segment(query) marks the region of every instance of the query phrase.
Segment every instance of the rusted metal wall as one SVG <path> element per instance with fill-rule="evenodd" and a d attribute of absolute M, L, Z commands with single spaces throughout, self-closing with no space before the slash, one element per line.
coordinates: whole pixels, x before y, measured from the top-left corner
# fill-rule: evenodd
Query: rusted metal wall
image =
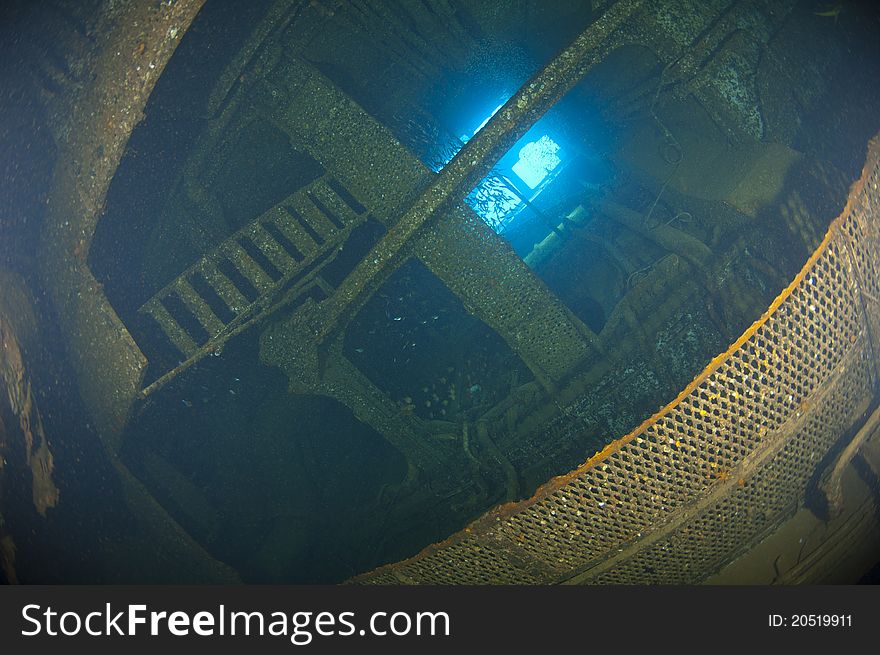
<path fill-rule="evenodd" d="M 203 4 L 203 0 L 179 0 L 173 3 L 104 3 L 90 19 L 93 38 L 88 48 L 77 51 L 74 68 L 84 71 L 84 83 L 70 82 L 49 104 L 49 120 L 56 140 L 57 154 L 39 253 L 42 277 L 66 341 L 66 349 L 84 403 L 118 473 L 124 499 L 139 521 L 132 528 L 141 542 L 151 544 L 157 554 L 155 580 L 237 582 L 237 573 L 209 556 L 156 502 L 118 459 L 119 438 L 141 386 L 147 362 L 107 298 L 87 264 L 89 248 L 105 202 L 107 191 L 134 126 L 141 120 L 149 96 L 172 54 Z"/>
<path fill-rule="evenodd" d="M 94 17 L 94 46 L 78 54 L 77 68 L 86 69 L 88 84 L 71 84 L 50 106 L 50 118 L 58 149 L 40 251 L 40 262 L 44 280 L 64 333 L 71 342 L 67 350 L 76 373 L 79 389 L 102 438 L 113 451 L 141 384 L 147 363 L 87 265 L 88 251 L 105 202 L 107 191 L 134 126 L 140 121 L 149 95 L 186 30 L 203 4 L 203 0 L 168 3 L 105 3 Z"/>

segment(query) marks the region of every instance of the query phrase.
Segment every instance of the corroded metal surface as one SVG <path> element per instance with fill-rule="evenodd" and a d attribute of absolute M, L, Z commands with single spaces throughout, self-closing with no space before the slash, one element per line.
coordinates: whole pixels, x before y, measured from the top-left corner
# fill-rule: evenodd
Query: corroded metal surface
<path fill-rule="evenodd" d="M 873 139 L 861 179 L 853 186 L 845 211 L 835 219 L 818 249 L 791 283 L 762 316 L 729 349 L 717 358 L 672 402 L 630 434 L 614 442 L 577 469 L 546 484 L 531 499 L 494 510 L 458 534 L 408 560 L 356 577 L 355 583 L 551 583 L 569 580 L 580 583 L 694 583 L 713 572 L 774 526 L 802 496 L 817 463 L 845 431 L 862 421 L 874 398 L 878 361 L 873 347 L 878 307 L 863 299 L 877 297 L 880 243 L 880 138 Z"/>
<path fill-rule="evenodd" d="M 52 445 L 46 431 L 38 402 L 39 393 L 34 383 L 31 368 L 38 350 L 39 336 L 33 301 L 23 279 L 17 275 L 0 268 L 0 578 L 11 584 L 17 584 L 16 559 L 16 545 L 3 517 L 7 492 L 15 478 L 29 479 L 33 509 L 43 518 L 47 518 L 47 511 L 57 506 L 61 494 L 55 483 L 56 471 Z"/>
<path fill-rule="evenodd" d="M 118 459 L 119 438 L 141 386 L 147 362 L 87 265 L 87 256 L 111 180 L 119 164 L 132 129 L 142 117 L 147 98 L 182 37 L 202 5 L 204 0 L 182 0 L 172 3 L 106 3 L 94 18 L 96 39 L 75 66 L 88 72 L 88 83 L 64 88 L 53 106 L 51 121 L 58 148 L 40 249 L 40 264 L 43 280 L 68 343 L 66 348 L 80 391 L 94 425 L 119 475 L 121 493 L 133 514 L 139 518 L 136 527 L 140 539 L 154 544 L 162 566 L 186 568 L 185 576 L 190 580 L 234 582 L 238 577 L 231 569 L 210 557 L 159 505 Z"/>
<path fill-rule="evenodd" d="M 218 351 L 228 340 L 297 295 L 305 285 L 320 273 L 320 266 L 331 260 L 331 255 L 340 248 L 353 229 L 365 220 L 362 207 L 352 207 L 331 188 L 332 181 L 320 179 L 288 197 L 233 234 L 146 302 L 139 311 L 155 320 L 165 336 L 184 357 L 184 361 L 145 388 L 141 396 L 146 397 L 207 354 Z M 254 299 L 247 298 L 224 270 L 224 265 L 236 271 L 257 294 Z M 180 316 L 173 316 L 165 304 L 176 299 L 183 303 L 195 324 L 188 327 Z M 225 307 L 229 317 L 219 317 L 217 304 L 212 305 L 212 293 Z M 201 292 L 192 287 L 194 279 L 200 279 L 204 285 Z M 194 334 L 201 328 L 205 335 Z"/>
<path fill-rule="evenodd" d="M 54 458 L 38 404 L 36 391 L 33 387 L 27 354 L 29 344 L 32 348 L 37 339 L 37 327 L 32 303 L 21 278 L 0 269 L 0 498 L 2 494 L 3 473 L 13 448 L 24 453 L 23 463 L 30 469 L 32 503 L 37 512 L 45 518 L 47 510 L 57 505 L 60 494 L 54 482 Z M 2 535 L 2 514 L 0 514 L 0 535 Z M 4 414 L 9 423 L 4 426 Z"/>
<path fill-rule="evenodd" d="M 562 379 L 567 371 L 589 355 L 592 334 L 572 316 L 502 239 L 464 205 L 448 209 L 447 189 L 432 210 L 414 207 L 406 210 L 407 196 L 431 183 L 419 198 L 436 196 L 439 177 L 432 184 L 430 172 L 371 117 L 340 93 L 327 79 L 300 62 L 291 61 L 279 76 L 277 85 L 296 83 L 299 88 L 295 97 L 302 101 L 281 106 L 274 119 L 368 207 L 372 215 L 389 225 L 389 231 L 320 308 L 294 316 L 285 329 L 275 328 L 263 341 L 266 360 L 281 365 L 293 379 L 313 379 L 317 373 L 302 366 L 316 358 L 303 351 L 316 347 L 333 332 L 344 328 L 368 296 L 411 251 L 426 263 L 469 308 L 496 330 L 541 380 L 550 386 Z M 476 152 L 468 156 L 491 166 L 492 154 Z M 435 210 L 442 210 L 423 235 L 418 232 Z M 413 222 L 406 236 L 394 237 L 405 220 Z M 467 193 L 456 176 L 461 196 Z"/>
<path fill-rule="evenodd" d="M 82 65 L 90 72 L 91 84 L 67 89 L 53 122 L 59 146 L 40 254 L 42 274 L 64 331 L 71 343 L 67 349 L 77 375 L 80 391 L 102 438 L 114 449 L 133 402 L 139 392 L 147 362 L 103 292 L 87 264 L 88 252 L 111 180 L 115 172 L 132 129 L 139 122 L 149 94 L 193 18 L 202 6 L 202 0 L 185 0 L 177 3 L 107 5 L 98 19 L 98 40 Z"/>
<path fill-rule="evenodd" d="M 606 201 L 600 208 L 607 218 L 655 245 L 664 255 L 629 277 L 627 294 L 616 304 L 600 336 L 594 335 L 492 230 L 461 201 L 504 151 L 609 52 L 624 44 L 648 44 L 664 66 L 652 103 L 668 89 L 714 107 L 713 120 L 730 134 L 761 136 L 765 127 L 754 120 L 753 58 L 733 31 L 743 22 L 769 28 L 785 19 L 792 2 L 768 19 L 758 3 L 707 2 L 692 24 L 677 22 L 669 4 L 621 0 L 520 90 L 437 177 L 392 136 L 392 132 L 301 56 L 320 21 L 295 21 L 300 9 L 323 16 L 321 3 L 277 2 L 223 75 L 208 102 L 212 125 L 183 170 L 184 206 L 208 236 L 195 264 L 143 307 L 186 360 L 142 390 L 146 360 L 85 263 L 110 179 L 154 83 L 201 3 L 197 1 L 150 7 L 108 7 L 95 62 L 96 82 L 67 95 L 55 121 L 61 148 L 42 253 L 44 274 L 66 334 L 83 396 L 107 448 L 114 454 L 133 401 L 154 391 L 188 366 L 282 306 L 302 305 L 263 334 L 260 357 L 286 372 L 292 392 L 331 395 L 403 452 L 411 470 L 416 466 L 467 475 L 466 463 L 477 463 L 467 443 L 480 438 L 483 456 L 503 467 L 510 499 L 531 460 L 544 460 L 586 422 L 575 406 L 645 386 L 634 352 L 660 352 L 661 332 L 679 308 L 706 300 L 755 317 L 728 269 L 741 247 L 721 253 L 670 224 L 653 225 L 632 209 Z M 764 317 L 659 414 L 573 472 L 547 484 L 531 500 L 492 512 L 463 532 L 409 560 L 361 577 L 358 582 L 575 582 L 694 581 L 772 525 L 784 505 L 800 494 L 814 462 L 805 453 L 821 452 L 866 409 L 874 378 L 871 333 L 878 328 L 877 225 L 861 220 L 839 221 L 810 263 L 816 274 L 796 279 Z M 537 382 L 511 386 L 509 396 L 475 420 L 430 422 L 411 415 L 342 354 L 345 329 L 370 298 L 408 258 L 417 258 L 525 363 Z M 354 219 L 378 221 L 385 232 L 335 288 L 313 270 L 300 280 L 304 268 L 341 250 L 333 221 L 297 193 L 225 239 L 222 211 L 210 188 L 238 133 L 252 120 L 263 120 L 311 158 L 365 209 Z M 198 547 L 114 458 L 133 505 L 198 556 Z M 221 268 L 220 260 L 233 266 L 257 295 L 256 301 Z M 232 318 L 216 312 L 194 274 L 231 310 Z M 170 297 L 195 320 L 187 326 L 162 302 Z M 346 203 L 318 184 L 322 203 Z M 229 579 L 230 571 L 207 560 L 215 575 Z M 819 232 L 802 238 L 813 249 Z M 376 4 L 379 19 L 395 20 Z M 761 508 L 741 516 L 742 505 Z M 305 260 L 282 244 L 282 236 Z"/>

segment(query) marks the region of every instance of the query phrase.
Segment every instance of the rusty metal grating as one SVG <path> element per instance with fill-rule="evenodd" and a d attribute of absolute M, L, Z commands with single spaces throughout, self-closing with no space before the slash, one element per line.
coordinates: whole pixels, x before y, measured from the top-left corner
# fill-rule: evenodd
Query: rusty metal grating
<path fill-rule="evenodd" d="M 730 553 L 737 553 L 758 534 L 763 534 L 775 525 L 774 518 L 786 515 L 786 511 L 797 502 L 799 491 L 804 488 L 821 457 L 849 424 L 859 405 L 858 401 L 870 394 L 870 380 L 865 367 L 850 369 L 843 377 L 834 379 L 834 390 L 824 398 L 818 413 L 809 417 L 774 458 L 765 464 L 749 479 L 742 478 L 730 479 L 725 494 L 667 538 L 640 551 L 626 562 L 594 578 L 590 582 L 602 584 L 683 584 L 711 574 L 727 561 Z"/>
<path fill-rule="evenodd" d="M 872 402 L 876 378 L 875 331 L 880 323 L 880 217 L 880 137 L 874 137 L 861 179 L 853 187 L 845 210 L 832 223 L 824 239 L 798 275 L 763 315 L 724 353 L 715 359 L 675 400 L 627 436 L 614 442 L 573 472 L 549 481 L 529 500 L 496 508 L 462 531 L 409 559 L 356 577 L 351 582 L 363 584 L 414 583 L 423 584 L 554 583 L 576 578 L 578 582 L 613 583 L 697 583 L 753 543 L 801 497 L 818 462 Z"/>

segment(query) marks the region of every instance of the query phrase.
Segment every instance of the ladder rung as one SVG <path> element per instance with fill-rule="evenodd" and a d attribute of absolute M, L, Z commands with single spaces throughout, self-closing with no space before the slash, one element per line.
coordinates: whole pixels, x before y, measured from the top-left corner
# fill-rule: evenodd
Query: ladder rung
<path fill-rule="evenodd" d="M 215 336 L 224 330 L 225 325 L 203 298 L 200 296 L 185 277 L 177 278 L 177 280 L 174 285 L 175 290 L 180 298 L 211 337 Z"/>
<path fill-rule="evenodd" d="M 287 275 L 293 271 L 298 267 L 298 263 L 272 236 L 259 222 L 251 227 L 249 237 L 254 244 L 282 274 Z"/>
<path fill-rule="evenodd" d="M 213 262 L 205 261 L 198 269 L 208 283 L 217 293 L 233 314 L 239 314 L 251 304 L 245 295 L 219 270 Z"/>
<path fill-rule="evenodd" d="M 282 209 L 278 209 L 271 217 L 271 222 L 304 256 L 309 257 L 318 250 L 318 245 L 293 216 L 288 212 Z"/>
<path fill-rule="evenodd" d="M 160 300 L 155 298 L 144 307 L 145 311 L 154 318 L 161 328 L 164 333 L 178 350 L 183 354 L 188 357 L 192 355 L 198 350 L 198 346 L 162 304 Z"/>
<path fill-rule="evenodd" d="M 260 267 L 234 239 L 224 243 L 221 250 L 235 266 L 243 276 L 251 282 L 260 294 L 262 294 L 271 289 L 274 283 L 270 276 Z"/>
<path fill-rule="evenodd" d="M 296 194 L 288 204 L 293 210 L 297 212 L 320 237 L 325 241 L 330 240 L 334 233 L 339 230 L 330 220 L 312 201 L 306 194 Z"/>
<path fill-rule="evenodd" d="M 347 203 L 325 182 L 322 180 L 313 185 L 309 192 L 340 220 L 346 227 L 360 222 L 361 216 Z"/>

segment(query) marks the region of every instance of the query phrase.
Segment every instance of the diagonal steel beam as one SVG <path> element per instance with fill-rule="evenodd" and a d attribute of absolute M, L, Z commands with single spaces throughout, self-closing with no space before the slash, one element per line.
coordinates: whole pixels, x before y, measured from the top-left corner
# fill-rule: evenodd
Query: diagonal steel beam
<path fill-rule="evenodd" d="M 343 282 L 332 297 L 321 304 L 321 319 L 314 336 L 321 342 L 349 319 L 350 310 L 358 306 L 357 299 L 371 288 L 371 281 L 384 270 L 398 261 L 403 249 L 429 220 L 438 215 L 442 209 L 462 200 L 480 180 L 488 174 L 493 166 L 532 126 L 606 54 L 599 46 L 642 4 L 642 0 L 622 0 L 615 4 L 519 90 L 443 169 L 399 221 L 394 224 L 380 241 Z"/>
<path fill-rule="evenodd" d="M 505 152 L 530 129 L 532 125 L 620 41 L 609 42 L 615 31 L 641 4 L 641 0 L 622 0 L 584 31 L 575 41 L 518 91 L 438 175 L 426 177 L 402 167 L 392 151 L 374 151 L 377 162 L 364 161 L 358 153 L 365 148 L 364 139 L 377 138 L 372 128 L 347 124 L 348 109 L 326 101 L 328 115 L 314 116 L 292 112 L 280 103 L 275 117 L 284 129 L 296 133 L 319 160 L 343 158 L 328 167 L 350 169 L 352 158 L 370 166 L 367 175 L 376 168 L 398 171 L 378 188 L 359 189 L 375 201 L 378 216 L 390 229 L 331 296 L 319 304 L 306 302 L 288 321 L 269 330 L 261 339 L 261 358 L 282 367 L 290 376 L 292 388 L 304 389 L 318 382 L 322 373 L 318 348 L 352 320 L 365 300 L 400 263 L 412 253 L 431 262 L 433 250 L 442 250 L 443 242 L 434 232 L 461 217 L 453 210 Z M 545 303 L 525 303 L 521 309 L 542 313 L 512 331 L 501 326 L 505 338 L 545 386 L 552 387 L 573 364 L 589 355 L 593 334 L 572 335 L 565 330 L 578 331 L 578 322 L 559 316 L 561 323 L 547 330 L 547 336 L 563 330 L 565 344 L 573 347 L 529 350 L 521 342 L 531 337 L 526 325 L 555 323 Z M 297 88 L 297 93 L 317 100 L 329 92 L 293 59 L 280 69 L 281 76 L 276 83 L 283 89 Z M 423 189 L 398 220 L 389 220 L 402 198 L 399 188 Z M 332 148 L 317 126 L 330 120 L 341 121 L 330 142 L 343 142 Z M 567 353 L 564 365 L 559 363 L 558 349 Z M 357 172 L 347 183 L 357 188 Z M 440 278 L 455 278 L 454 270 Z M 492 325 L 498 322 L 483 316 Z M 503 323 L 512 319 L 505 314 Z"/>

